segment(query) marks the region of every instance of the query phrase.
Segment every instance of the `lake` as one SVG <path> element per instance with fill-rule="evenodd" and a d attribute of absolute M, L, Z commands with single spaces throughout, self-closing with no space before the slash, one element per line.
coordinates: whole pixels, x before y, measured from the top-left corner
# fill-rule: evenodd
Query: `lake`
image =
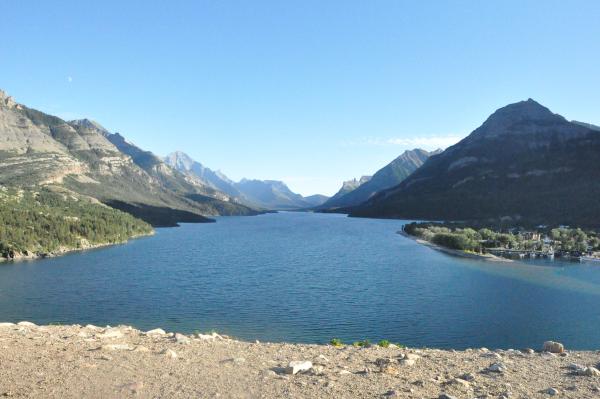
<path fill-rule="evenodd" d="M 396 233 L 405 222 L 398 220 L 357 219 L 334 214 L 279 213 L 250 217 L 219 217 L 215 224 L 187 224 L 177 228 L 158 229 L 155 236 L 134 240 L 127 244 L 72 254 L 57 258 L 0 265 L 0 321 L 29 320 L 40 324 L 57 323 L 108 325 L 130 324 L 142 329 L 161 328 L 171 331 L 189 332 L 214 330 L 247 340 L 325 343 L 335 336 L 347 342 L 367 338 L 373 342 L 383 338 L 414 347 L 466 348 L 471 347 L 507 348 L 540 347 L 545 339 L 559 340 L 572 349 L 600 348 L 600 266 L 541 260 L 526 263 L 498 263 L 455 258 L 430 249 Z"/>

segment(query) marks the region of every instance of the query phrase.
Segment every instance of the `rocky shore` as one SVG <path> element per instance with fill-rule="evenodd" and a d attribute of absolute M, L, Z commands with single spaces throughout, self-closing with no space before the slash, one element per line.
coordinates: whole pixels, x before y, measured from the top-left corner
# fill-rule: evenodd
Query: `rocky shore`
<path fill-rule="evenodd" d="M 600 351 L 565 351 L 560 343 L 548 342 L 536 350 L 492 350 L 480 348 L 461 351 L 391 347 L 364 347 L 275 343 L 242 342 L 215 333 L 186 335 L 166 332 L 160 329 L 143 332 L 127 326 L 110 327 L 82 326 L 40 326 L 27 322 L 15 323 L 0 323 L 0 396 L 19 398 L 173 398 L 412 398 L 546 398 L 551 396 L 569 398 L 600 398 L 600 372 L 596 368 L 600 359 Z"/>

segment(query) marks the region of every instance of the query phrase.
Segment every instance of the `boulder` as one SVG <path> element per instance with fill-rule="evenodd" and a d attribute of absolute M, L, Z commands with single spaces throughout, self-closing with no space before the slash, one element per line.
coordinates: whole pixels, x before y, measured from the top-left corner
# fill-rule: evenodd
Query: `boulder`
<path fill-rule="evenodd" d="M 563 344 L 558 342 L 552 341 L 545 341 L 543 345 L 543 350 L 544 352 L 557 353 L 562 353 L 564 352 L 564 348 Z"/>

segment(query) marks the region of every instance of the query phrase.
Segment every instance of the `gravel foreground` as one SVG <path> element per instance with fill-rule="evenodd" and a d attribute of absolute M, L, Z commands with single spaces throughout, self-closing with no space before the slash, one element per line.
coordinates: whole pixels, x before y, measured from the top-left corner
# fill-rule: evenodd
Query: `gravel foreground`
<path fill-rule="evenodd" d="M 6 397 L 27 398 L 329 398 L 547 398 L 551 396 L 569 398 L 600 398 L 600 372 L 595 368 L 600 361 L 600 351 L 578 351 L 558 353 L 510 350 L 491 351 L 485 348 L 460 351 L 371 346 L 367 348 L 278 343 L 253 343 L 237 341 L 214 333 L 187 335 L 167 333 L 160 329 L 144 332 L 125 326 L 103 328 L 92 326 L 40 326 L 27 322 L 15 323 L 0 323 L 0 395 Z"/>

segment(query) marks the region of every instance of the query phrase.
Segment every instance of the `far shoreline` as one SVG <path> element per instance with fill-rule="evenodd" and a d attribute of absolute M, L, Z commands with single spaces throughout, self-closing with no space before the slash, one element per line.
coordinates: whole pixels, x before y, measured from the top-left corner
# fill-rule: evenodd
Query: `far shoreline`
<path fill-rule="evenodd" d="M 496 256 L 492 254 L 483 254 L 469 253 L 464 251 L 447 248 L 443 247 L 421 239 L 408 234 L 402 230 L 401 230 L 396 233 L 398 234 L 430 248 L 446 254 L 452 256 L 464 258 L 477 260 L 481 260 L 493 262 L 514 262 L 513 260 Z"/>

